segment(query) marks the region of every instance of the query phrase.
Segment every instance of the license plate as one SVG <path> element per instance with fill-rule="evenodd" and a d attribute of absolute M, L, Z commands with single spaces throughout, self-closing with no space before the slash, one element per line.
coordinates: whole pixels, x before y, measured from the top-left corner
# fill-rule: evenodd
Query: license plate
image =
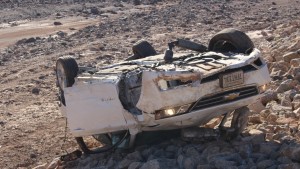
<path fill-rule="evenodd" d="M 224 74 L 220 76 L 220 86 L 223 88 L 225 88 L 233 86 L 239 85 L 244 83 L 244 76 L 243 71 L 238 71 L 236 72 L 231 73 L 227 74 Z"/>

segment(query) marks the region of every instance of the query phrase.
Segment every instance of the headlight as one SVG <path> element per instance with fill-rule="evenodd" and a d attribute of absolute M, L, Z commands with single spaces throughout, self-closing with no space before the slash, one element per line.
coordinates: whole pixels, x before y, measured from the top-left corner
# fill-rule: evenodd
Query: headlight
<path fill-rule="evenodd" d="M 155 120 L 157 120 L 170 117 L 180 114 L 185 113 L 189 108 L 191 104 L 187 104 L 185 105 L 176 107 L 162 110 L 159 110 L 155 112 Z"/>
<path fill-rule="evenodd" d="M 267 89 L 267 84 L 263 85 L 258 87 L 259 91 L 259 93 L 264 93 Z"/>

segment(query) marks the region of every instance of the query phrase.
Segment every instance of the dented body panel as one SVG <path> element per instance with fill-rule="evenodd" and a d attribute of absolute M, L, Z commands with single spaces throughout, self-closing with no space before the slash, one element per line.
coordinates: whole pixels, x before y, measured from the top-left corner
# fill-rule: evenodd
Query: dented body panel
<path fill-rule="evenodd" d="M 65 97 L 68 102 L 66 107 L 68 122 L 69 120 L 69 127 L 71 131 L 74 135 L 81 135 L 86 134 L 90 135 L 105 132 L 110 132 L 122 130 L 127 129 L 126 121 L 123 114 L 125 113 L 123 108 L 119 100 L 117 91 L 116 86 L 112 85 L 108 83 L 98 84 L 97 83 L 93 84 L 81 83 L 70 88 L 66 88 L 65 93 Z M 100 109 L 96 109 L 97 106 Z"/>

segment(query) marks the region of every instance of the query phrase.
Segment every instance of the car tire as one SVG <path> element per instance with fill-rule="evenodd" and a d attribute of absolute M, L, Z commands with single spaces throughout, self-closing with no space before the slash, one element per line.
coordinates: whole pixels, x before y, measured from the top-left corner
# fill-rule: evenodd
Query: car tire
<path fill-rule="evenodd" d="M 215 35 L 213 37 L 209 42 L 208 48 L 210 50 L 208 51 L 225 52 L 246 53 L 254 48 L 254 45 L 250 38 L 243 32 L 235 29 L 233 28 L 227 28 L 229 29 L 225 29 L 219 32 Z"/>
<path fill-rule="evenodd" d="M 135 58 L 144 58 L 150 56 L 156 55 L 157 53 L 150 43 L 145 40 L 141 40 L 139 41 L 133 45 L 132 49 L 134 54 Z"/>
<path fill-rule="evenodd" d="M 56 73 L 57 83 L 60 89 L 63 90 L 64 87 L 70 87 L 74 84 L 75 80 L 74 78 L 77 76 L 79 70 L 78 65 L 74 58 L 70 56 L 59 57 L 56 63 Z"/>

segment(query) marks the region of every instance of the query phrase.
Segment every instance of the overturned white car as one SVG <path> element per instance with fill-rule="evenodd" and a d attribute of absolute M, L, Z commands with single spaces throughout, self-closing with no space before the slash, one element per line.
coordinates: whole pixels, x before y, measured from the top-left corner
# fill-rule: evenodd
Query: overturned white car
<path fill-rule="evenodd" d="M 257 101 L 265 90 L 270 78 L 266 63 L 262 60 L 260 51 L 256 49 L 247 35 L 235 29 L 225 29 L 214 36 L 210 41 L 208 47 L 184 40 L 179 40 L 169 43 L 169 49 L 163 54 L 158 54 L 147 41 L 141 41 L 133 47 L 134 55 L 125 61 L 112 65 L 100 68 L 79 67 L 74 59 L 70 57 L 62 57 L 57 60 L 56 68 L 57 82 L 60 92 L 61 109 L 68 122 L 68 127 L 85 153 L 97 153 L 121 145 L 132 145 L 137 134 L 144 131 L 169 130 L 203 125 L 215 117 L 224 116 L 219 126 L 220 131 L 233 137 L 237 136 L 244 128 L 247 123 L 248 110 L 246 106 Z M 90 149 L 85 143 L 83 136 L 92 136 L 107 146 L 97 149 Z M 189 49 L 185 52 L 173 54 L 172 48 L 177 46 Z M 231 112 L 233 114 L 231 126 L 224 127 L 225 120 Z"/>

